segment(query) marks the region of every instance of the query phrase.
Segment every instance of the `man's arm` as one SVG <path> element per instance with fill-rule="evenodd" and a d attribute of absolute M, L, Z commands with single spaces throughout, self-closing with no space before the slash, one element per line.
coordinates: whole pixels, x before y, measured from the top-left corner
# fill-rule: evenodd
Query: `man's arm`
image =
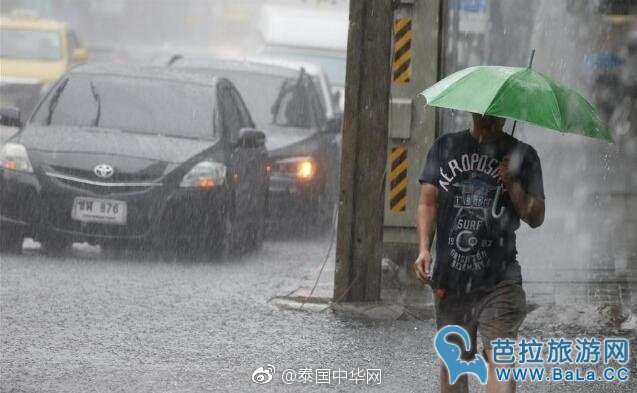
<path fill-rule="evenodd" d="M 543 223 L 545 214 L 545 204 L 544 199 L 530 195 L 523 189 L 520 183 L 513 178 L 509 169 L 509 158 L 505 157 L 498 168 L 499 174 L 505 187 L 509 193 L 510 198 L 519 217 L 531 227 L 534 228 L 538 227 Z"/>
<path fill-rule="evenodd" d="M 417 229 L 419 241 L 419 254 L 414 264 L 414 271 L 419 280 L 426 284 L 431 281 L 431 272 L 432 258 L 430 250 L 435 232 L 435 226 L 437 214 L 437 189 L 434 185 L 427 183 L 422 183 L 417 212 Z"/>

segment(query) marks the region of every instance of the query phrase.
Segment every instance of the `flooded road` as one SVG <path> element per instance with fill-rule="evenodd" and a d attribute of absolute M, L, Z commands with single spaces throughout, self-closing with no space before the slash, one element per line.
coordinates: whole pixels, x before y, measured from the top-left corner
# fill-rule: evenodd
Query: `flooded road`
<path fill-rule="evenodd" d="M 438 359 L 431 344 L 435 332 L 433 320 L 364 321 L 324 312 L 298 312 L 280 309 L 269 304 L 270 297 L 292 291 L 321 263 L 329 244 L 328 237 L 318 240 L 266 242 L 263 252 L 223 261 L 155 260 L 151 258 L 120 259 L 103 256 L 98 247 L 76 246 L 68 257 L 52 258 L 29 246 L 22 256 L 3 256 L 0 265 L 1 391 L 65 391 L 70 392 L 145 391 L 194 392 L 298 391 L 298 385 L 284 385 L 279 376 L 267 385 L 256 385 L 251 380 L 252 372 L 259 366 L 274 365 L 279 372 L 287 368 L 382 369 L 382 382 L 374 391 L 401 392 L 427 392 L 437 390 Z M 574 324 L 588 317 L 558 319 L 549 315 L 564 315 L 564 307 L 536 297 L 543 305 L 530 312 L 520 335 L 545 339 L 557 336 L 573 337 L 618 335 L 630 337 L 637 349 L 632 333 L 592 323 Z M 520 392 L 552 391 L 597 392 L 600 385 L 581 383 L 527 383 L 520 384 Z M 634 371 L 630 382 L 603 385 L 610 391 L 633 392 L 636 388 Z M 346 380 L 336 391 L 355 391 L 368 389 Z M 541 294 L 537 285 L 530 283 L 527 291 Z M 310 384 L 309 390 L 327 390 L 326 386 Z M 633 353 L 631 369 L 636 370 Z"/>
<path fill-rule="evenodd" d="M 261 253 L 225 261 L 209 262 L 106 259 L 97 248 L 76 246 L 71 256 L 54 259 L 40 254 L 39 250 L 28 250 L 21 256 L 3 256 L 1 264 L 1 323 L 2 329 L 0 391 L 66 391 L 70 392 L 115 391 L 228 392 L 279 391 L 285 387 L 280 380 L 267 386 L 258 386 L 251 382 L 251 374 L 257 367 L 272 364 L 279 368 L 353 368 L 358 366 L 383 369 L 383 385 L 394 387 L 436 382 L 435 374 L 428 373 L 416 378 L 413 374 L 436 359 L 432 349 L 427 346 L 433 334 L 433 322 L 407 321 L 379 324 L 339 319 L 329 312 L 315 314 L 282 310 L 268 304 L 269 297 L 293 290 L 303 275 L 322 259 L 328 241 L 268 242 Z"/>

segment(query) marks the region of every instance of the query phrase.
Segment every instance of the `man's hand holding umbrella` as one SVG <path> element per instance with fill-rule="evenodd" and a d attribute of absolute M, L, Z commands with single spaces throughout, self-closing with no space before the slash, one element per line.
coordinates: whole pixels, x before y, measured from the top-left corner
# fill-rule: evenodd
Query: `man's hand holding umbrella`
<path fill-rule="evenodd" d="M 510 168 L 510 164 L 511 160 L 510 156 L 505 156 L 497 168 L 497 172 L 501 180 L 503 185 L 507 192 L 519 217 L 531 227 L 534 228 L 538 227 L 543 223 L 545 214 L 545 203 L 543 199 L 531 196 L 527 193 L 516 179 L 515 174 Z"/>

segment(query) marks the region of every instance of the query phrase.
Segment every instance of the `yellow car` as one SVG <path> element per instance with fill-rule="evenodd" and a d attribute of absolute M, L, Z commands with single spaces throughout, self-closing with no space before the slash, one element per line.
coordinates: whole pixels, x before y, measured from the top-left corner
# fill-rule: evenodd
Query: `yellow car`
<path fill-rule="evenodd" d="M 75 33 L 66 24 L 54 21 L 25 16 L 23 17 L 0 18 L 0 107 L 13 106 L 20 110 L 22 119 L 26 118 L 37 103 L 39 99 L 54 82 L 71 67 L 76 64 L 85 62 L 89 56 L 87 50 L 81 46 Z"/>

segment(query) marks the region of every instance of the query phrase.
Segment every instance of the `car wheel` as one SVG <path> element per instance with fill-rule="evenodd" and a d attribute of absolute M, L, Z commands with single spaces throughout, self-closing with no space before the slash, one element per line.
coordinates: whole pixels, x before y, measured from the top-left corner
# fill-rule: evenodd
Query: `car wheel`
<path fill-rule="evenodd" d="M 100 246 L 104 254 L 109 257 L 116 258 L 123 258 L 138 257 L 142 255 L 149 248 L 142 242 L 115 241 L 111 241 L 100 244 Z M 149 247 L 152 249 L 154 247 Z"/>
<path fill-rule="evenodd" d="M 334 213 L 335 205 L 333 199 L 328 196 L 323 196 L 319 198 L 319 219 L 318 219 L 320 231 L 324 232 L 330 228 L 334 217 Z"/>
<path fill-rule="evenodd" d="M 0 252 L 5 253 L 20 253 L 22 249 L 22 246 L 24 238 L 21 232 L 10 227 L 4 225 L 0 227 Z"/>
<path fill-rule="evenodd" d="M 49 238 L 41 239 L 40 243 L 45 254 L 53 256 L 57 256 L 61 255 L 70 251 L 72 245 L 72 241 L 70 238 L 58 237 Z"/>
<path fill-rule="evenodd" d="M 311 211 L 309 215 L 310 219 L 306 221 L 306 235 L 323 235 L 331 226 L 334 214 L 334 205 L 329 197 L 325 195 L 319 195 L 314 199 Z"/>
<path fill-rule="evenodd" d="M 257 251 L 262 249 L 264 241 L 265 231 L 266 219 L 265 215 L 267 210 L 267 198 L 263 204 L 263 205 L 256 214 L 256 217 L 251 226 L 250 231 L 249 237 L 250 245 L 251 250 Z"/>
<path fill-rule="evenodd" d="M 226 259 L 236 253 L 237 249 L 237 231 L 232 212 L 228 209 L 225 213 L 223 218 L 222 225 L 222 231 L 220 239 L 218 246 L 218 251 L 219 255 L 222 259 Z"/>
<path fill-rule="evenodd" d="M 110 258 L 119 258 L 125 256 L 126 251 L 124 243 L 114 242 L 106 242 L 99 245 L 103 254 L 104 255 Z"/>

